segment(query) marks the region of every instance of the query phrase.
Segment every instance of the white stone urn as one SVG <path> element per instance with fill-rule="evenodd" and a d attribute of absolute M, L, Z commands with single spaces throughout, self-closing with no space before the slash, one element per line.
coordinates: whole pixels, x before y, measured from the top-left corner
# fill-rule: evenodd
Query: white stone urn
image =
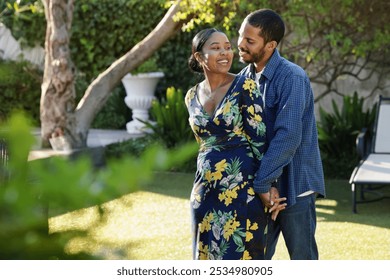
<path fill-rule="evenodd" d="M 144 123 L 139 120 L 145 121 L 149 121 L 149 110 L 151 106 L 152 102 L 155 98 L 155 92 L 158 81 L 164 76 L 164 72 L 150 72 L 148 73 L 140 73 L 135 75 L 129 74 L 125 75 L 121 80 L 126 92 L 126 96 L 124 100 L 126 104 L 132 111 L 132 120 L 126 124 L 127 132 L 131 134 L 144 134 L 149 132 Z"/>

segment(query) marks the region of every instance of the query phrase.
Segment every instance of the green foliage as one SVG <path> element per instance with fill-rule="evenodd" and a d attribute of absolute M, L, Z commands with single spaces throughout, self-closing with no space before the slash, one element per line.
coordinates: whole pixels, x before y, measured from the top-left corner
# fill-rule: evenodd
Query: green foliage
<path fill-rule="evenodd" d="M 72 58 L 80 71 L 86 73 L 88 79 L 92 79 L 111 65 L 117 59 L 122 56 L 129 50 L 146 36 L 157 24 L 162 18 L 166 11 L 160 5 L 161 1 L 157 0 L 148 1 L 136 0 L 118 0 L 114 1 L 110 0 L 82 0 L 80 1 L 75 1 L 72 30 L 72 35 L 70 45 L 72 53 Z"/>
<path fill-rule="evenodd" d="M 148 134 L 146 136 L 135 138 L 130 139 L 126 141 L 111 144 L 106 147 L 105 152 L 106 157 L 111 158 L 120 158 L 130 156 L 138 157 L 142 155 L 142 153 L 146 150 L 148 146 L 155 144 L 156 142 L 152 135 Z"/>
<path fill-rule="evenodd" d="M 172 148 L 177 146 L 180 144 L 189 142 L 194 140 L 194 137 L 188 122 L 188 112 L 185 104 L 182 90 L 171 87 L 166 90 L 166 96 L 160 100 L 155 100 L 152 102 L 151 113 L 152 119 L 154 119 L 156 123 L 146 122 L 148 128 L 152 129 L 155 138 L 160 140 L 168 148 Z"/>
<path fill-rule="evenodd" d="M 125 105 L 124 99 L 126 95 L 125 91 L 123 87 L 117 87 L 111 94 L 102 110 L 97 114 L 93 122 L 91 127 L 94 128 L 118 129 L 122 129 L 126 127 L 126 123 L 131 119 L 131 110 Z"/>
<path fill-rule="evenodd" d="M 44 42 L 46 27 L 46 23 L 42 1 L 20 0 L 9 0 L 0 2 L 0 22 L 4 23 L 9 28 L 12 30 L 12 35 L 24 46 L 28 46 L 33 47 L 37 45 L 43 46 Z"/>
<path fill-rule="evenodd" d="M 280 49 L 283 55 L 298 63 L 310 72 L 311 77 L 327 77 L 320 72 L 324 69 L 336 69 L 344 74 L 344 67 L 337 67 L 350 59 L 355 62 L 357 57 L 377 58 L 381 56 L 382 66 L 389 62 L 387 53 L 390 49 L 389 22 L 387 18 L 388 1 L 376 0 L 338 0 L 332 1 L 312 0 L 272 1 L 268 0 L 250 1 L 227 0 L 219 1 L 187 0 L 182 2 L 183 10 L 176 18 L 181 19 L 191 15 L 191 22 L 184 28 L 187 32 L 181 32 L 172 38 L 155 53 L 158 68 L 162 69 L 165 74 L 157 89 L 157 96 L 163 96 L 169 86 L 186 90 L 201 78 L 188 70 L 187 60 L 191 52 L 191 39 L 198 30 L 205 27 L 214 26 L 226 31 L 234 45 L 237 41 L 237 32 L 244 17 L 250 12 L 262 7 L 267 7 L 275 10 L 281 14 L 287 24 L 287 36 L 282 42 Z M 139 0 L 80 0 L 75 2 L 70 46 L 73 60 L 78 70 L 84 74 L 85 83 L 89 84 L 91 80 L 129 50 L 149 33 L 162 18 L 172 1 L 156 0 L 145 1 Z M 0 20 L 10 27 L 17 38 L 23 38 L 29 45 L 33 45 L 38 41 L 43 45 L 45 25 L 41 1 L 11 0 L 0 2 Z M 122 117 L 114 118 L 110 108 L 105 117 L 106 112 L 100 114 L 100 120 L 96 121 L 95 127 L 101 124 L 105 127 L 109 122 L 103 122 L 104 119 L 112 119 L 113 127 L 123 127 Z M 231 72 L 237 72 L 244 66 L 235 59 Z M 337 78 L 340 73 L 335 73 L 332 77 Z M 77 91 L 78 97 L 85 92 Z M 293 30 L 295 36 L 289 36 Z"/>
<path fill-rule="evenodd" d="M 191 19 L 183 26 L 183 30 L 189 31 L 193 29 L 197 26 L 206 24 L 213 25 L 218 25 L 224 29 L 228 30 L 231 25 L 230 23 L 236 15 L 237 10 L 238 6 L 241 1 L 237 1 L 225 0 L 214 1 L 194 0 L 182 0 L 180 5 L 184 7 L 182 10 L 175 15 L 174 20 L 183 20 L 189 18 Z M 167 1 L 168 3 L 171 1 Z"/>
<path fill-rule="evenodd" d="M 88 229 L 75 232 L 66 232 L 59 234 L 48 234 L 48 214 L 54 212 L 78 209 L 93 205 L 100 205 L 109 200 L 136 190 L 153 177 L 153 170 L 165 170 L 191 157 L 196 151 L 193 147 L 186 145 L 179 148 L 173 153 L 157 145 L 153 145 L 144 151 L 140 157 L 127 156 L 120 159 L 108 159 L 106 168 L 94 169 L 89 158 L 82 156 L 73 160 L 65 157 L 53 157 L 42 160 L 27 161 L 29 151 L 34 141 L 28 121 L 23 114 L 15 114 L 8 121 L 0 126 L 0 139 L 4 139 L 7 144 L 9 159 L 2 168 L 6 169 L 8 177 L 2 179 L 0 187 L 0 259 L 78 259 L 99 258 L 99 256 L 91 256 L 83 254 L 69 254 L 64 248 L 71 237 L 88 235 Z M 100 207 L 101 219 L 97 220 L 93 227 L 104 221 L 105 209 Z"/>
<path fill-rule="evenodd" d="M 33 125 L 38 125 L 40 121 L 39 112 L 41 88 L 42 76 L 42 72 L 27 62 L 0 61 L 0 121 L 7 119 L 14 110 L 24 110 L 29 117 L 34 121 Z"/>
<path fill-rule="evenodd" d="M 134 76 L 134 74 L 143 73 L 156 72 L 160 72 L 161 70 L 158 66 L 156 57 L 154 56 L 152 56 L 144 62 L 138 67 L 133 71 L 131 72 Z"/>
<path fill-rule="evenodd" d="M 371 129 L 375 120 L 376 110 L 376 106 L 366 111 L 363 110 L 364 98 L 359 98 L 357 91 L 351 96 L 344 96 L 341 109 L 339 109 L 335 100 L 332 100 L 333 112 L 328 113 L 322 108 L 320 108 L 320 119 L 318 124 L 319 144 L 323 159 L 325 174 L 328 178 L 349 178 L 353 169 L 357 164 L 359 159 L 356 150 L 356 137 L 362 128 L 366 128 Z"/>
<path fill-rule="evenodd" d="M 286 4 L 281 6 L 285 20 L 288 24 L 289 29 L 294 31 L 294 35 L 295 39 L 290 43 L 296 46 L 301 46 L 311 42 L 311 46 L 307 48 L 300 48 L 300 55 L 305 57 L 307 61 L 316 60 L 320 60 L 335 59 L 335 54 L 344 59 L 348 56 L 365 57 L 369 54 L 374 53 L 380 54 L 389 52 L 390 36 L 389 36 L 390 25 L 386 13 L 389 4 L 385 1 L 379 0 L 360 0 L 356 1 L 344 0 L 327 1 L 317 0 L 305 1 L 295 0 L 286 2 Z"/>

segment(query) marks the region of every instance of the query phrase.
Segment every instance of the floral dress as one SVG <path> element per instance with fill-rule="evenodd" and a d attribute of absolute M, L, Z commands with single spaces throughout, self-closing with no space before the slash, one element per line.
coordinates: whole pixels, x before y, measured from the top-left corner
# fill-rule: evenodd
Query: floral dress
<path fill-rule="evenodd" d="M 242 76 L 236 76 L 225 96 L 211 116 L 203 109 L 198 97 L 196 85 L 187 92 L 185 100 L 189 113 L 189 122 L 200 147 L 197 162 L 197 169 L 190 201 L 191 201 L 193 244 L 193 259 L 264 259 L 265 239 L 264 233 L 266 222 L 264 208 L 258 195 L 254 194 L 253 183 L 254 175 L 259 166 L 265 146 L 265 126 L 262 120 L 262 97 L 253 80 Z"/>

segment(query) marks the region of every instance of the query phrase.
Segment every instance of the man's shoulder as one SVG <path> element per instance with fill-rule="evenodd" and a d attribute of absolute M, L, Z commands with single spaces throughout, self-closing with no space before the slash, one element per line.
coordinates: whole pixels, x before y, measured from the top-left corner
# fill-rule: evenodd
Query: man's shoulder
<path fill-rule="evenodd" d="M 276 67 L 278 73 L 285 75 L 292 76 L 296 76 L 307 77 L 307 75 L 305 71 L 302 67 L 295 63 L 291 61 L 284 57 L 280 56 Z"/>

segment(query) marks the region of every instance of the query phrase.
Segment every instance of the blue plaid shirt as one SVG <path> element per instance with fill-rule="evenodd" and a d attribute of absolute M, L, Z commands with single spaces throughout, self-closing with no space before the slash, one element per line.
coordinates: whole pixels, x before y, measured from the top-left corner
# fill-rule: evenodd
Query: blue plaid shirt
<path fill-rule="evenodd" d="M 257 193 L 266 193 L 277 179 L 277 187 L 281 197 L 286 197 L 288 207 L 295 204 L 297 196 L 308 191 L 313 191 L 321 196 L 325 196 L 325 188 L 322 164 L 319 151 L 317 130 L 314 109 L 314 99 L 310 81 L 303 69 L 280 56 L 276 48 L 262 73 L 259 83 L 261 92 L 265 94 L 264 119 L 267 131 L 267 149 L 263 157 L 254 182 L 254 188 Z M 256 80 L 255 68 L 251 63 L 239 73 L 250 77 Z"/>

